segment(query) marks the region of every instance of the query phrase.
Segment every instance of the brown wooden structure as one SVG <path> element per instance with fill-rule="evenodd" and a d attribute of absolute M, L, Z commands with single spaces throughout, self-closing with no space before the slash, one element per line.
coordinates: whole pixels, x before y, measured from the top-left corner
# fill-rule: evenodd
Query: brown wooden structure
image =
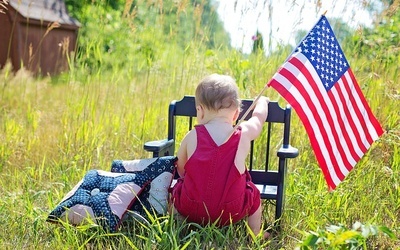
<path fill-rule="evenodd" d="M 64 71 L 68 70 L 68 61 L 73 55 L 76 48 L 78 30 L 80 26 L 79 22 L 68 15 L 65 4 L 63 0 L 10 0 L 5 10 L 4 7 L 0 16 L 0 68 L 3 68 L 8 61 L 10 61 L 15 72 L 23 67 L 31 71 L 35 74 L 46 75 L 54 75 Z"/>

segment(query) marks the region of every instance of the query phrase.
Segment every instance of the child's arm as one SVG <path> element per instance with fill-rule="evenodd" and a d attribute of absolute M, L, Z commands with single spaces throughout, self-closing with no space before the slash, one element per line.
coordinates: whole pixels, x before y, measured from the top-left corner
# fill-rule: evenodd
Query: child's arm
<path fill-rule="evenodd" d="M 195 140 L 196 136 L 196 132 L 193 128 L 193 130 L 189 131 L 184 138 L 181 143 L 178 151 L 177 154 L 178 159 L 177 164 L 177 170 L 180 177 L 184 176 L 185 171 L 184 167 L 187 161 L 189 156 L 189 152 L 193 153 L 193 146 L 194 148 L 198 140 Z"/>
<path fill-rule="evenodd" d="M 182 141 L 180 145 L 179 149 L 177 153 L 178 160 L 177 163 L 177 170 L 180 177 L 183 177 L 184 175 L 185 169 L 184 171 L 184 166 L 187 160 L 187 142 L 186 138 L 188 137 L 185 137 Z"/>
<path fill-rule="evenodd" d="M 253 111 L 252 116 L 248 121 L 244 121 L 241 125 L 243 133 L 245 134 L 250 141 L 256 139 L 259 135 L 261 133 L 264 122 L 265 122 L 268 115 L 268 104 L 269 100 L 267 97 L 261 96 L 257 102 Z"/>

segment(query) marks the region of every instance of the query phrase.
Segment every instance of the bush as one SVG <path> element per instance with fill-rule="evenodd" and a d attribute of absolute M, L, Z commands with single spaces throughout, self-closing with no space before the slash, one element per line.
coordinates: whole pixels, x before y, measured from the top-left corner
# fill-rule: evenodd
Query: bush
<path fill-rule="evenodd" d="M 371 249 L 368 245 L 368 239 L 374 236 L 377 236 L 379 232 L 384 234 L 392 239 L 396 239 L 396 237 L 391 230 L 384 226 L 365 225 L 359 222 L 353 224 L 352 228 L 347 228 L 343 225 L 333 225 L 327 226 L 325 230 L 317 230 L 316 232 L 312 232 L 306 233 L 305 240 L 301 241 L 297 249 L 357 249 Z"/>

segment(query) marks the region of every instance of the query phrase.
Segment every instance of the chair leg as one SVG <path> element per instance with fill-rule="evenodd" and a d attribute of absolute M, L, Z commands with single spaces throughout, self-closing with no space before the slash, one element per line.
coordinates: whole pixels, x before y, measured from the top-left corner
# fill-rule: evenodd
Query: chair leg
<path fill-rule="evenodd" d="M 275 213 L 275 220 L 274 227 L 276 231 L 280 232 L 281 230 L 281 219 L 282 215 L 283 199 L 283 195 L 280 190 L 279 192 L 278 190 L 278 194 L 276 202 Z"/>

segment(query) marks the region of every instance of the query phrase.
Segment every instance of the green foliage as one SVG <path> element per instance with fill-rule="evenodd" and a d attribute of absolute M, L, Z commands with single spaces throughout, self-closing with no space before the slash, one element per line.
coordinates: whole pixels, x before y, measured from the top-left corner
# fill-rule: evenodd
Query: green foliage
<path fill-rule="evenodd" d="M 220 46 L 227 46 L 229 42 L 228 36 L 224 30 L 216 12 L 210 1 L 144 1 L 126 1 L 125 5 L 117 1 L 103 1 L 94 3 L 69 1 L 67 4 L 71 10 L 82 24 L 79 34 L 77 57 L 77 67 L 83 70 L 84 74 L 96 74 L 100 72 L 108 72 L 124 68 L 130 68 L 130 74 L 139 73 L 143 70 L 147 72 L 154 62 L 162 59 L 161 51 L 172 51 L 178 49 L 182 50 L 195 43 L 198 50 L 214 49 Z"/>
<path fill-rule="evenodd" d="M 400 25 L 399 27 L 400 19 L 400 10 L 387 16 L 383 16 L 379 24 L 372 28 L 364 28 L 346 41 L 349 47 L 354 47 L 353 51 L 355 55 L 365 57 L 369 60 L 377 61 L 386 65 L 399 64 L 400 62 Z"/>
<path fill-rule="evenodd" d="M 311 249 L 364 249 L 366 250 L 371 248 L 368 243 L 368 239 L 375 236 L 379 233 L 383 233 L 388 237 L 392 239 L 396 239 L 395 234 L 388 228 L 384 226 L 365 225 L 359 222 L 353 224 L 352 228 L 347 228 L 343 225 L 331 225 L 326 227 L 325 230 L 320 229 L 315 232 L 310 232 L 306 235 L 305 239 L 300 242 L 297 248 L 302 250 Z"/>
<path fill-rule="evenodd" d="M 83 14 L 88 20 L 84 20 L 84 25 L 81 29 L 79 37 L 77 56 L 77 62 L 78 66 L 86 70 L 91 74 L 103 71 L 111 71 L 118 68 L 127 67 L 132 59 L 132 57 L 126 56 L 126 51 L 132 51 L 132 41 L 135 40 L 133 35 L 130 31 L 129 27 L 123 19 L 120 11 L 102 7 L 104 6 L 85 5 L 82 9 Z"/>
<path fill-rule="evenodd" d="M 64 0 L 65 3 L 68 11 L 70 15 L 77 19 L 85 24 L 88 18 L 88 17 L 85 12 L 85 10 L 87 7 L 96 3 L 96 5 L 102 6 L 108 9 L 112 10 L 116 10 L 121 9 L 121 5 L 122 7 L 124 2 L 123 0 L 99 0 L 95 1 L 91 0 Z"/>

